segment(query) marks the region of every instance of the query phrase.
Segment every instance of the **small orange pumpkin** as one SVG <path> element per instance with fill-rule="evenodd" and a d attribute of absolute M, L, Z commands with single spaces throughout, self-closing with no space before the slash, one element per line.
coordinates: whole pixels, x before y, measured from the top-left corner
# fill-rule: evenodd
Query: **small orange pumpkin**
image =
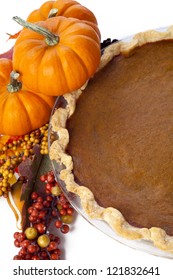
<path fill-rule="evenodd" d="M 35 10 L 30 13 L 27 19 L 27 21 L 32 22 L 42 21 L 47 19 L 48 17 L 55 16 L 63 16 L 68 18 L 70 17 L 78 19 L 86 23 L 92 27 L 98 34 L 100 38 L 100 32 L 98 26 L 97 20 L 93 12 L 76 1 L 72 0 L 57 0 L 55 1 L 47 1 L 40 6 L 40 8 Z"/>
<path fill-rule="evenodd" d="M 55 101 L 55 97 L 40 95 L 34 93 L 27 90 L 25 86 L 18 80 L 19 76 L 17 72 L 13 71 L 12 62 L 11 60 L 3 57 L 0 61 L 0 110 L 1 114 L 0 121 L 0 134 L 11 135 L 23 135 L 31 131 L 40 127 L 49 121 L 50 114 Z"/>
<path fill-rule="evenodd" d="M 77 19 L 61 17 L 53 17 L 35 24 L 27 22 L 17 17 L 12 18 L 25 27 L 18 36 L 14 45 L 13 60 L 14 69 L 21 74 L 22 79 L 25 86 L 32 91 L 48 95 L 55 96 L 61 95 L 79 88 L 95 73 L 99 65 L 101 53 L 100 50 L 100 39 L 94 29 Z"/>

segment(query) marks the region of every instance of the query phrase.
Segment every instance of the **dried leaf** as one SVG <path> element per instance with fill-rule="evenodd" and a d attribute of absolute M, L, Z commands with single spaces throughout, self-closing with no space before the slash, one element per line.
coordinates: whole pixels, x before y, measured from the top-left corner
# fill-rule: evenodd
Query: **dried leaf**
<path fill-rule="evenodd" d="M 20 164 L 19 163 L 18 169 L 19 175 L 22 176 L 26 177 L 26 182 L 19 180 L 12 185 L 11 190 L 7 199 L 9 205 L 13 212 L 15 216 L 18 229 L 23 230 L 26 226 L 28 221 L 27 208 L 29 207 L 30 201 L 30 195 L 33 190 L 33 188 L 36 176 L 39 169 L 42 157 L 40 153 L 40 149 L 39 145 L 35 145 L 34 150 L 34 155 L 32 158 L 28 158 Z"/>
<path fill-rule="evenodd" d="M 16 32 L 18 33 L 12 34 L 6 33 L 9 37 L 7 40 L 7 41 L 11 39 L 16 39 L 19 35 L 21 31 Z"/>
<path fill-rule="evenodd" d="M 12 61 L 13 53 L 13 46 L 12 48 L 8 50 L 8 51 L 1 54 L 0 53 L 0 58 L 4 58 L 11 59 Z M 7 39 L 7 41 L 12 39 L 16 39 L 19 35 L 21 31 L 18 32 L 14 34 L 10 34 L 8 33 L 6 34 L 10 37 Z"/>
<path fill-rule="evenodd" d="M 24 202 L 25 201 L 21 201 L 21 195 L 22 181 L 18 181 L 14 184 L 13 185 L 11 191 L 8 196 L 7 201 L 15 216 L 16 220 L 16 225 L 19 230 L 22 230 L 22 213 Z"/>
<path fill-rule="evenodd" d="M 5 52 L 2 54 L 0 54 L 0 58 L 3 58 L 12 59 L 13 53 L 13 46 L 11 49 L 6 52 Z"/>
<path fill-rule="evenodd" d="M 17 177 L 13 174 L 13 176 L 12 177 L 8 179 L 8 183 L 10 183 L 10 185 L 14 185 L 17 181 Z"/>
<path fill-rule="evenodd" d="M 18 171 L 20 175 L 26 177 L 27 179 L 26 183 L 23 184 L 22 188 L 21 199 L 27 201 L 33 189 L 39 168 L 40 168 L 41 161 L 43 156 L 40 153 L 40 147 L 39 145 L 35 145 L 33 151 L 34 151 L 34 155 L 32 159 L 30 158 L 28 158 L 24 161 L 18 166 Z"/>
<path fill-rule="evenodd" d="M 34 191 L 40 192 L 38 193 L 41 194 L 43 193 L 43 184 L 39 179 L 41 175 L 51 170 L 51 163 L 49 157 L 49 156 L 44 155 L 44 156 L 40 154 L 40 149 L 39 145 L 35 145 L 34 150 L 34 156 L 32 159 L 28 158 L 24 161 L 18 166 L 18 170 L 20 175 L 25 177 L 26 178 L 26 182 L 24 182 L 21 188 L 21 195 L 20 199 L 24 202 L 21 214 L 22 216 L 22 229 L 24 230 L 28 224 L 29 223 L 28 218 L 27 210 L 30 205 L 30 194 Z"/>

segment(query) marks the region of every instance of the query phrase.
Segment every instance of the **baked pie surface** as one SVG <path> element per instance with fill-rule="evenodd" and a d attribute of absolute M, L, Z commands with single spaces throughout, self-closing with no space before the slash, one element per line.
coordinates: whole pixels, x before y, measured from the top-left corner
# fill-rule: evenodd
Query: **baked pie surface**
<path fill-rule="evenodd" d="M 58 133 L 58 140 L 54 141 L 50 148 L 50 158 L 62 164 L 63 168 L 60 174 L 60 179 L 64 181 L 68 191 L 74 192 L 80 196 L 82 205 L 86 213 L 92 218 L 97 218 L 105 221 L 120 235 L 126 238 L 152 240 L 157 247 L 173 253 L 173 140 L 173 58 L 173 42 L 172 27 L 164 32 L 150 31 L 138 34 L 129 42 L 119 42 L 107 48 L 103 54 L 99 70 L 91 80 L 82 89 L 64 96 L 66 104 L 55 111 L 51 121 L 52 130 Z"/>

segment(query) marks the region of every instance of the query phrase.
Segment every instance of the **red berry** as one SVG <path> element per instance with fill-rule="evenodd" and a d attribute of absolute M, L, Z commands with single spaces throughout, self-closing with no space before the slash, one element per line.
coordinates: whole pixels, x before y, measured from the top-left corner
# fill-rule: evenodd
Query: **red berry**
<path fill-rule="evenodd" d="M 55 235 L 50 233 L 49 236 L 49 237 L 51 241 L 55 241 L 56 238 Z"/>
<path fill-rule="evenodd" d="M 36 223 L 38 224 L 39 223 L 43 220 L 39 218 L 37 218 L 35 222 Z"/>
<path fill-rule="evenodd" d="M 17 255 L 15 255 L 13 259 L 14 260 L 22 260 L 21 256 Z"/>
<path fill-rule="evenodd" d="M 27 211 L 30 215 L 33 211 L 35 209 L 33 208 L 35 207 L 30 206 Z"/>
<path fill-rule="evenodd" d="M 30 244 L 31 242 L 29 240 L 25 239 L 25 240 L 21 242 L 21 247 L 23 248 L 27 248 Z"/>
<path fill-rule="evenodd" d="M 47 183 L 45 187 L 45 188 L 47 191 L 51 191 L 51 190 L 53 186 L 53 184 L 51 183 Z"/>
<path fill-rule="evenodd" d="M 60 209 L 62 210 L 59 210 L 60 215 L 65 216 L 67 213 L 65 209 Z"/>
<path fill-rule="evenodd" d="M 41 219 L 45 218 L 47 212 L 42 210 L 41 210 L 38 215 L 38 218 Z"/>
<path fill-rule="evenodd" d="M 36 221 L 37 219 L 37 217 L 35 216 L 31 216 L 30 214 L 29 219 L 29 220 L 31 223 Z"/>
<path fill-rule="evenodd" d="M 37 246 L 33 244 L 30 244 L 27 249 L 29 253 L 33 254 L 33 253 L 37 252 Z"/>
<path fill-rule="evenodd" d="M 25 233 L 19 233 L 18 237 L 18 241 L 22 242 L 26 237 Z"/>
<path fill-rule="evenodd" d="M 32 216 L 33 216 L 37 217 L 39 213 L 37 209 L 32 209 L 34 210 L 30 213 L 31 215 Z"/>
<path fill-rule="evenodd" d="M 42 204 L 43 200 L 43 197 L 39 196 L 37 199 L 37 202 L 41 202 Z"/>
<path fill-rule="evenodd" d="M 44 202 L 43 200 L 43 206 L 49 208 L 51 204 L 50 202 L 45 200 Z"/>
<path fill-rule="evenodd" d="M 31 199 L 36 200 L 38 197 L 38 193 L 34 192 L 32 192 L 31 195 Z"/>
<path fill-rule="evenodd" d="M 14 242 L 14 246 L 19 248 L 20 246 L 20 241 L 16 239 Z"/>
<path fill-rule="evenodd" d="M 32 255 L 32 260 L 40 260 L 39 256 L 35 255 L 33 257 Z"/>
<path fill-rule="evenodd" d="M 31 260 L 32 256 L 32 255 L 27 253 L 25 256 L 25 260 Z"/>
<path fill-rule="evenodd" d="M 53 217 L 56 217 L 57 215 L 57 211 L 56 210 L 52 210 L 52 213 L 51 213 Z"/>
<path fill-rule="evenodd" d="M 60 257 L 61 253 L 61 250 L 58 248 L 54 250 L 54 253 L 59 255 Z"/>
<path fill-rule="evenodd" d="M 44 258 L 48 257 L 48 255 L 46 251 L 42 251 L 40 254 L 41 257 Z"/>
<path fill-rule="evenodd" d="M 53 197 L 49 195 L 46 197 L 47 202 L 48 200 L 50 203 L 53 199 Z"/>
<path fill-rule="evenodd" d="M 40 176 L 40 181 L 43 182 L 47 181 L 47 175 L 45 174 Z"/>
<path fill-rule="evenodd" d="M 18 253 L 19 256 L 25 256 L 27 252 L 26 248 L 21 248 L 19 252 Z"/>
<path fill-rule="evenodd" d="M 36 225 L 38 232 L 42 234 L 43 232 L 44 234 L 46 230 L 46 226 L 44 224 L 40 223 L 38 225 L 37 223 L 37 227 Z"/>
<path fill-rule="evenodd" d="M 64 209 L 68 209 L 70 205 L 70 203 L 68 202 L 66 202 L 62 205 Z"/>
<path fill-rule="evenodd" d="M 47 190 L 46 188 L 45 192 L 47 195 L 51 194 L 51 190 Z"/>
<path fill-rule="evenodd" d="M 58 242 L 52 241 L 49 243 L 49 245 L 47 249 L 48 251 L 52 251 L 56 249 L 57 249 L 58 244 L 56 243 Z"/>
<path fill-rule="evenodd" d="M 58 260 L 59 259 L 59 255 L 54 253 L 53 253 L 49 256 L 51 256 L 51 260 Z"/>
<path fill-rule="evenodd" d="M 67 200 L 64 195 L 61 195 L 59 199 L 59 203 L 62 205 L 64 205 L 67 201 Z"/>
<path fill-rule="evenodd" d="M 44 205 L 40 202 L 37 202 L 32 205 L 38 210 L 42 210 L 43 206 Z"/>
<path fill-rule="evenodd" d="M 18 239 L 18 237 L 20 233 L 19 232 L 15 232 L 13 236 L 15 239 Z"/>
<path fill-rule="evenodd" d="M 57 220 L 55 223 L 55 227 L 57 228 L 61 228 L 63 224 L 61 220 Z"/>
<path fill-rule="evenodd" d="M 68 215 L 73 215 L 74 211 L 74 209 L 70 207 L 66 210 Z"/>
<path fill-rule="evenodd" d="M 57 236 L 55 236 L 55 238 L 54 242 L 55 240 L 57 244 L 60 244 L 60 240 L 61 241 L 59 237 Z"/>
<path fill-rule="evenodd" d="M 15 167 L 14 171 L 15 173 L 19 173 L 18 167 Z"/>
<path fill-rule="evenodd" d="M 63 234 L 65 234 L 69 232 L 69 226 L 67 225 L 62 225 L 61 229 L 60 229 Z"/>
<path fill-rule="evenodd" d="M 48 174 L 47 179 L 48 184 L 49 183 L 53 183 L 55 180 L 55 179 L 54 175 L 50 174 Z"/>

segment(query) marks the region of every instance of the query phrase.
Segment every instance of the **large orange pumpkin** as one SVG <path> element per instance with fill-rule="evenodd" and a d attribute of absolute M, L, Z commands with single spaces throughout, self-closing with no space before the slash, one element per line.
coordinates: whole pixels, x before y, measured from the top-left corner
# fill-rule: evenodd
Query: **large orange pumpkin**
<path fill-rule="evenodd" d="M 35 10 L 30 13 L 27 19 L 27 21 L 32 22 L 42 21 L 53 15 L 59 16 L 63 16 L 68 18 L 70 17 L 75 18 L 81 20 L 89 25 L 95 29 L 95 30 L 98 34 L 100 37 L 100 32 L 98 27 L 97 20 L 93 12 L 76 1 L 72 0 L 58 0 L 54 1 L 47 1 L 40 6 L 40 8 Z"/>
<path fill-rule="evenodd" d="M 4 58 L 0 59 L 0 122 L 0 134 L 13 135 L 22 135 L 40 127 L 49 121 L 50 113 L 55 101 L 55 97 L 40 95 L 34 93 L 27 90 L 23 84 L 19 80 L 19 75 L 17 72 L 13 71 L 12 62 L 11 60 Z"/>
<path fill-rule="evenodd" d="M 17 17 L 12 18 L 27 28 L 22 29 L 22 30 L 15 42 L 13 56 L 13 61 L 14 69 L 20 73 L 24 84 L 32 91 L 53 96 L 61 95 L 79 88 L 94 74 L 98 67 L 100 62 L 100 40 L 98 35 L 93 28 L 77 19 L 61 17 L 55 17 L 39 22 L 36 24 L 26 22 Z"/>

